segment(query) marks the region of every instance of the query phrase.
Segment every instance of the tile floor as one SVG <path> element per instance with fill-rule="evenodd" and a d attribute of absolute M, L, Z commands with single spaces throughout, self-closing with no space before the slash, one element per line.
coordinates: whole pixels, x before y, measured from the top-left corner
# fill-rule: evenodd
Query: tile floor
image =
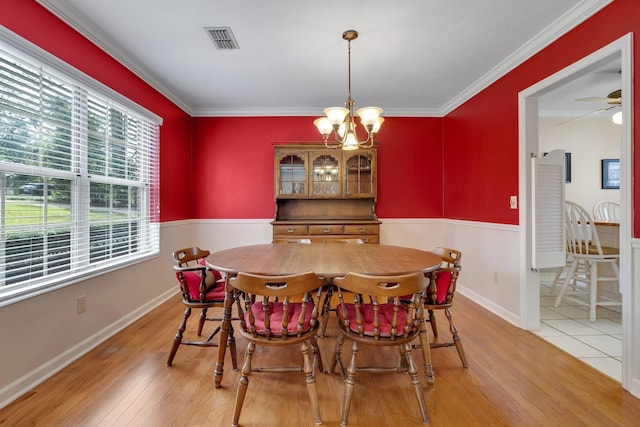
<path fill-rule="evenodd" d="M 564 301 L 556 308 L 554 304 L 557 293 L 551 294 L 550 284 L 553 278 L 552 276 L 550 281 L 544 280 L 540 288 L 540 314 L 541 330 L 534 332 L 556 346 L 566 351 L 616 380 L 621 382 L 622 372 L 622 317 L 619 307 L 597 307 L 597 318 L 595 324 L 589 321 L 588 307 L 578 305 Z"/>

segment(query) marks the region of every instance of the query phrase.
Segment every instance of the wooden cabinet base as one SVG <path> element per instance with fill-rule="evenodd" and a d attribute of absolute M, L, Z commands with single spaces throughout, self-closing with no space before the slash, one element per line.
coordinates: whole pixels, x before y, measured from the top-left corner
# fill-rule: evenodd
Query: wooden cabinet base
<path fill-rule="evenodd" d="M 347 221 L 322 222 L 308 221 L 273 221 L 273 240 L 302 239 L 309 239 L 315 243 L 322 243 L 328 240 L 345 239 L 361 239 L 366 243 L 379 244 L 379 229 L 380 221 L 374 220 L 372 221 L 361 221 L 357 222 Z"/>

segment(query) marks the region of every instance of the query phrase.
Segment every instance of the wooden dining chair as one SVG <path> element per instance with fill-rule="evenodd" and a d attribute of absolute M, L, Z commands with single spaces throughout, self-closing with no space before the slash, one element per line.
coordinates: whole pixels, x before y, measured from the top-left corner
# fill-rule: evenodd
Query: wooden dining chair
<path fill-rule="evenodd" d="M 432 252 L 440 256 L 443 262 L 443 267 L 436 271 L 426 274 L 429 278 L 429 285 L 426 290 L 425 297 L 425 308 L 428 314 L 427 321 L 431 324 L 431 328 L 433 332 L 434 339 L 430 346 L 432 348 L 455 346 L 464 368 L 468 368 L 468 363 L 466 357 L 457 329 L 452 319 L 451 309 L 455 293 L 457 281 L 461 268 L 461 260 L 462 254 L 459 250 L 443 247 L 435 247 Z M 449 324 L 449 330 L 452 336 L 452 341 L 439 341 L 439 337 L 435 312 L 438 310 L 443 310 Z"/>
<path fill-rule="evenodd" d="M 253 372 L 277 372 L 304 371 L 313 419 L 316 424 L 321 424 L 321 419 L 316 382 L 316 374 L 318 369 L 322 370 L 322 363 L 316 340 L 318 327 L 319 305 L 314 300 L 315 293 L 325 282 L 312 272 L 281 276 L 268 276 L 240 273 L 229 280 L 230 285 L 242 294 L 244 303 L 239 308 L 241 318 L 239 331 L 249 341 L 238 387 L 235 401 L 232 426 L 237 426 L 249 383 L 249 375 Z M 281 347 L 300 344 L 303 361 L 303 366 L 273 366 L 252 368 L 252 360 L 256 346 Z M 273 389 L 267 388 L 266 393 L 274 393 Z"/>
<path fill-rule="evenodd" d="M 211 253 L 198 247 L 191 247 L 178 250 L 173 253 L 175 264 L 173 268 L 179 284 L 185 311 L 172 345 L 167 361 L 167 366 L 171 366 L 178 349 L 182 345 L 206 347 L 218 347 L 218 342 L 212 340 L 220 330 L 221 317 L 208 317 L 208 310 L 214 308 L 224 308 L 225 282 L 220 272 L 206 268 L 205 259 Z M 200 337 L 206 321 L 218 322 L 216 326 L 206 339 L 196 340 L 184 340 L 184 334 L 192 309 L 201 309 L 196 334 Z M 231 353 L 233 370 L 237 370 L 237 360 L 235 342 L 232 330 L 227 341 Z"/>
<path fill-rule="evenodd" d="M 333 353 L 329 372 L 334 372 L 337 365 L 344 379 L 344 392 L 341 419 L 341 426 L 346 426 L 355 385 L 355 376 L 358 371 L 380 372 L 386 371 L 407 373 L 420 409 L 422 422 L 427 425 L 429 421 L 417 366 L 413 358 L 411 342 L 418 336 L 422 344 L 422 351 L 425 364 L 431 364 L 430 350 L 424 318 L 423 293 L 427 285 L 427 281 L 422 271 L 411 274 L 388 276 L 373 276 L 354 273 L 349 273 L 344 277 L 334 279 L 339 301 L 337 308 L 339 333 Z M 397 347 L 402 362 L 400 366 L 361 366 L 356 362 L 361 343 L 375 348 Z M 352 342 L 352 347 L 350 363 L 346 369 L 341 359 L 342 348 L 345 338 Z M 390 396 L 400 396 L 402 391 L 393 392 L 387 384 L 380 392 Z M 408 301 L 403 301 L 405 295 L 413 295 Z"/>
<path fill-rule="evenodd" d="M 455 346 L 462 364 L 464 368 L 468 368 L 468 364 L 461 340 L 452 318 L 451 309 L 456 288 L 457 279 L 460 271 L 460 267 L 443 267 L 436 271 L 428 273 L 429 281 L 425 294 L 424 306 L 428 313 L 428 317 L 426 321 L 430 323 L 433 331 L 434 338 L 430 345 L 431 348 L 435 348 Z M 435 312 L 442 309 L 449 324 L 449 329 L 452 339 L 451 341 L 439 341 Z M 431 366 L 425 366 L 426 373 Z"/>

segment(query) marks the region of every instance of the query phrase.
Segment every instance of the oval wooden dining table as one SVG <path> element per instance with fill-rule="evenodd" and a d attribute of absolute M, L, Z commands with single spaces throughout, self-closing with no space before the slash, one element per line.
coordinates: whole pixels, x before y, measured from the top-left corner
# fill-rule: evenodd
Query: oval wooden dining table
<path fill-rule="evenodd" d="M 411 248 L 390 245 L 333 243 L 282 243 L 237 247 L 212 253 L 206 260 L 206 266 L 227 273 L 227 278 L 241 272 L 265 275 L 281 275 L 301 273 L 312 271 L 321 277 L 328 279 L 343 276 L 350 272 L 373 275 L 396 275 L 422 271 L 426 273 L 436 270 L 441 266 L 441 258 L 432 252 Z M 233 300 L 233 289 L 227 284 L 216 367 L 214 373 L 215 387 L 220 387 L 223 375 L 224 361 L 231 323 L 231 315 Z"/>

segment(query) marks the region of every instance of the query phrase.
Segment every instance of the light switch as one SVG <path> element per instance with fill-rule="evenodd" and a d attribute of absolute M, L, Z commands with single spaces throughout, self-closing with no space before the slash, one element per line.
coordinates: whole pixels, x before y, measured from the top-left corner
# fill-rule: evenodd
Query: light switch
<path fill-rule="evenodd" d="M 513 195 L 511 196 L 510 197 L 510 208 L 513 209 L 517 209 L 517 196 Z"/>

